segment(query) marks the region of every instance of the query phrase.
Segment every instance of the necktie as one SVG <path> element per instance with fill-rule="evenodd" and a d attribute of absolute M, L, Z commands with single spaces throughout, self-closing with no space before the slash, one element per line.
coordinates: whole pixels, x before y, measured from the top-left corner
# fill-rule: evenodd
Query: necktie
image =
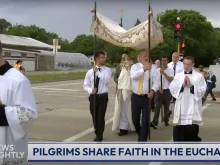
<path fill-rule="evenodd" d="M 176 70 L 176 64 L 174 64 L 173 68 L 174 72 L 174 76 L 175 76 Z"/>
<path fill-rule="evenodd" d="M 144 80 L 144 76 L 145 75 L 141 76 L 139 80 L 138 91 L 138 95 L 144 94 L 143 93 L 143 86 Z"/>
<path fill-rule="evenodd" d="M 100 79 L 97 75 L 96 79 L 95 83 L 96 81 L 95 86 L 95 87 L 97 90 L 96 94 L 97 92 L 98 94 L 98 90 L 99 82 Z M 99 71 L 101 71 L 101 68 L 98 68 Z"/>

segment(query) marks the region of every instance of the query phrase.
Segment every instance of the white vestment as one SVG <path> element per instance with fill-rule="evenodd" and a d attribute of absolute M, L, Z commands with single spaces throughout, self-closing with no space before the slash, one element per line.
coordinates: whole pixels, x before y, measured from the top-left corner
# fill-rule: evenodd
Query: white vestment
<path fill-rule="evenodd" d="M 202 117 L 202 98 L 204 95 L 206 91 L 207 86 L 204 78 L 203 75 L 198 72 L 194 70 L 193 70 L 192 74 L 184 74 L 184 71 L 181 72 L 177 74 L 176 75 L 171 83 L 169 88 L 172 95 L 176 100 L 174 108 L 174 113 L 173 124 L 178 125 L 187 125 L 196 124 L 201 125 L 203 124 Z M 181 88 L 184 83 L 185 76 L 188 76 L 190 80 L 191 85 L 195 86 L 194 87 L 194 94 L 190 93 L 190 88 L 185 87 L 182 93 Z"/>
<path fill-rule="evenodd" d="M 115 100 L 115 110 L 114 112 L 112 129 L 114 131 L 121 129 L 132 131 L 136 130 L 135 129 L 133 125 L 132 119 L 131 108 L 131 82 L 130 75 L 129 71 L 123 68 L 118 79 L 118 88 Z"/>
<path fill-rule="evenodd" d="M 3 105 L 5 105 L 5 112 L 8 123 L 9 126 L 0 126 L 0 145 L 13 145 L 14 147 L 13 152 L 24 152 L 24 156 L 21 158 L 17 158 L 11 159 L 0 158 L 0 165 L 23 165 L 27 164 L 28 146 L 28 140 L 27 131 L 30 120 L 37 118 L 36 103 L 33 95 L 31 86 L 29 81 L 24 75 L 14 68 L 10 68 L 4 75 L 0 76 L 0 100 Z"/>

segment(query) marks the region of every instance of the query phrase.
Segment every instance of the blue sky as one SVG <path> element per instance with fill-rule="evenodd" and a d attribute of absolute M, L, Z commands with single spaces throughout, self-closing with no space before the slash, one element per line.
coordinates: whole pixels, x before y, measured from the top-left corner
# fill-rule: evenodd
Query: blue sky
<path fill-rule="evenodd" d="M 17 24 L 29 25 L 34 24 L 40 27 L 42 27 L 49 31 L 58 33 L 61 37 L 65 38 L 71 41 L 79 34 L 85 33 L 86 34 L 90 34 L 90 27 L 92 16 L 90 12 L 90 8 L 92 8 L 94 3 L 93 0 L 34 0 L 0 0 L 0 16 L 4 18 L 13 24 L 19 23 Z M 120 11 L 121 7 L 124 11 L 123 20 L 124 28 L 127 29 L 132 28 L 137 18 L 143 21 L 147 20 L 148 0 L 118 0 L 120 1 L 112 0 L 97 0 L 97 10 L 104 15 L 113 20 L 119 22 L 120 18 Z M 182 9 L 191 9 L 196 10 L 200 12 L 207 17 L 208 20 L 212 22 L 213 26 L 220 27 L 220 22 L 219 18 L 220 12 L 219 5 L 220 7 L 220 1 L 216 0 L 211 0 L 207 1 L 201 0 L 152 0 L 152 7 L 154 11 L 154 15 L 160 12 L 163 12 L 168 9 L 175 9 L 173 8 Z"/>

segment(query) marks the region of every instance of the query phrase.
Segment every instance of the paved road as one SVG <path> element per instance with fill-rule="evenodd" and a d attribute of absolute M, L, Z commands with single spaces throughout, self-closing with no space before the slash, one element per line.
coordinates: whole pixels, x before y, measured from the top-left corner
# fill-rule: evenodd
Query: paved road
<path fill-rule="evenodd" d="M 30 141 L 64 141 L 68 142 L 73 141 L 92 141 L 94 137 L 92 126 L 91 118 L 89 113 L 88 96 L 82 89 L 83 80 L 76 80 L 74 81 L 57 82 L 38 84 L 34 84 L 33 89 L 37 101 L 37 105 L 39 113 L 39 118 L 34 122 L 34 126 L 31 130 L 29 137 Z M 219 128 L 220 130 L 220 115 L 219 111 L 220 99 L 215 102 L 208 101 L 206 105 L 203 107 L 204 111 L 204 121 L 205 123 L 201 130 L 200 134 L 204 141 L 219 141 L 220 135 Z M 107 112 L 106 117 L 106 130 L 104 136 L 104 141 L 136 141 L 137 137 L 135 133 L 131 133 L 127 136 L 123 137 L 118 137 L 116 133 L 111 131 L 113 111 L 114 107 L 114 101 L 115 85 L 112 79 L 110 87 L 109 103 Z M 152 141 L 170 141 L 172 134 L 172 126 L 166 127 L 161 124 L 157 130 L 152 130 Z M 46 163 L 49 165 L 59 165 L 72 164 L 79 165 L 77 164 L 88 165 L 86 164 L 95 165 L 101 165 L 101 163 Z M 163 163 L 161 165 L 168 165 L 172 164 L 177 165 L 183 165 L 183 163 Z M 160 165 L 161 163 L 140 163 L 141 164 Z M 119 163 L 110 163 L 105 163 L 105 165 L 112 164 L 118 165 Z M 28 163 L 34 165 L 41 164 L 39 163 Z M 199 163 L 199 165 L 205 165 L 205 163 Z M 132 165 L 135 163 L 126 163 Z M 126 164 L 124 163 L 120 163 L 121 164 Z"/>

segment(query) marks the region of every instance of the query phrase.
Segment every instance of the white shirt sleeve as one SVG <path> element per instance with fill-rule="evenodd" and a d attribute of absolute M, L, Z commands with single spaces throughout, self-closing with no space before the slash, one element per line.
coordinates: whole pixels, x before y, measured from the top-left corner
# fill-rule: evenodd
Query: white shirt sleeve
<path fill-rule="evenodd" d="M 144 71 L 144 69 L 142 68 L 138 68 L 136 64 L 134 64 L 134 66 L 133 64 L 131 68 L 130 75 L 131 79 L 136 80 L 140 78 L 142 75 L 143 77 Z"/>
<path fill-rule="evenodd" d="M 93 89 L 91 81 L 91 70 L 89 70 L 86 74 L 84 81 L 83 87 L 86 92 L 90 94 L 92 93 L 92 89 Z"/>
<path fill-rule="evenodd" d="M 152 88 L 156 93 L 159 89 L 160 85 L 160 75 L 161 75 L 158 69 L 154 69 L 152 77 L 153 81 L 152 79 L 153 84 Z"/>

